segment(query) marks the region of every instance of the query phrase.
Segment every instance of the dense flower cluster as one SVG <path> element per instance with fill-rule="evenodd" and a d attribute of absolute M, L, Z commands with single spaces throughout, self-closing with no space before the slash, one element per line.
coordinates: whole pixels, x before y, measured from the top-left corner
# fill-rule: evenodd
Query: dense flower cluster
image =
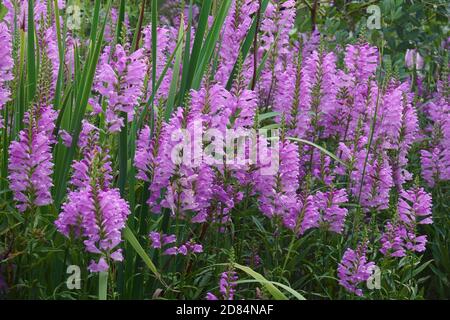
<path fill-rule="evenodd" d="M 50 190 L 53 185 L 51 176 L 53 172 L 53 159 L 51 147 L 54 141 L 53 135 L 53 131 L 57 114 L 51 106 L 40 106 L 36 105 L 31 111 L 26 114 L 26 128 L 18 132 L 19 140 L 12 142 L 9 148 L 9 174 L 10 188 L 14 194 L 14 198 L 17 202 L 17 209 L 22 212 L 30 208 L 37 206 L 44 206 L 53 202 Z"/>
<path fill-rule="evenodd" d="M 398 205 L 398 221 L 394 224 L 387 222 L 384 233 L 380 241 L 382 246 L 380 250 L 384 255 L 389 255 L 395 257 L 401 257 L 406 256 L 407 251 L 414 252 L 421 252 L 425 251 L 425 246 L 427 242 L 427 236 L 423 235 L 417 236 L 417 226 L 421 224 L 432 224 L 431 210 L 432 202 L 431 196 L 421 188 L 416 188 L 407 191 L 403 190 L 400 193 L 400 197 Z"/>
<path fill-rule="evenodd" d="M 360 244 L 355 250 L 348 248 L 345 252 L 343 256 L 342 261 L 339 263 L 337 271 L 340 284 L 347 290 L 354 293 L 359 296 L 363 296 L 363 292 L 361 288 L 358 288 L 358 285 L 367 281 L 372 274 L 375 263 L 367 261 L 366 250 L 367 244 Z"/>
<path fill-rule="evenodd" d="M 431 122 L 425 130 L 430 136 L 428 143 L 428 148 L 421 150 L 421 154 L 422 176 L 431 188 L 440 181 L 446 181 L 450 180 L 450 153 L 449 149 L 450 139 L 450 97 L 448 92 L 448 88 L 450 81 L 450 74 L 444 74 L 438 85 L 438 90 L 435 95 L 434 99 L 424 106 L 424 110 Z"/>
<path fill-rule="evenodd" d="M 2 111 L 6 103 L 10 98 L 10 91 L 7 85 L 7 81 L 13 80 L 12 73 L 13 64 L 12 53 L 12 48 L 11 33 L 7 24 L 3 22 L 0 22 L 0 112 Z M 2 117 L 0 113 L 0 129 L 3 125 Z"/>
<path fill-rule="evenodd" d="M 142 94 L 142 88 L 144 81 L 146 66 L 146 58 L 144 57 L 142 48 L 130 54 L 127 49 L 118 44 L 113 48 L 106 46 L 100 59 L 94 87 L 107 101 L 107 107 L 105 111 L 105 118 L 108 125 L 108 130 L 113 133 L 121 130 L 124 125 L 124 119 L 120 112 L 126 113 L 128 121 L 132 121 L 134 116 L 136 107 Z"/>
<path fill-rule="evenodd" d="M 164 250 L 164 255 L 175 255 L 180 254 L 185 256 L 189 253 L 199 253 L 203 252 L 203 246 L 194 242 L 195 241 L 191 240 L 178 247 L 174 246 L 168 248 Z M 172 234 L 173 235 L 168 235 L 153 231 L 148 235 L 152 243 L 151 244 L 152 248 L 159 249 L 168 244 L 176 243 L 177 241 L 176 235 Z"/>
<path fill-rule="evenodd" d="M 224 300 L 234 300 L 235 293 L 235 289 L 237 285 L 236 282 L 238 279 L 237 273 L 235 271 L 231 270 L 230 271 L 226 271 L 222 273 L 219 281 L 219 290 L 221 294 L 221 298 Z M 206 298 L 208 300 L 220 300 L 217 296 L 210 292 L 208 292 Z"/>
<path fill-rule="evenodd" d="M 5 199 L 14 201 L 18 212 L 40 212 L 35 209 L 55 203 L 51 211 L 59 210 L 55 228 L 67 238 L 81 240 L 91 259 L 88 269 L 92 272 L 108 271 L 113 261 L 123 261 L 122 232 L 131 216 L 130 229 L 139 224 L 139 242 L 145 238 L 152 253 L 156 252 L 160 266 L 176 261 L 169 269 L 182 291 L 186 279 L 177 268 L 182 265 L 187 274 L 199 265 L 231 255 L 230 261 L 246 260 L 252 267 L 261 269 L 262 261 L 276 260 L 288 250 L 283 268 L 277 264 L 270 276 L 291 277 L 292 256 L 310 257 L 309 250 L 302 251 L 301 244 L 331 238 L 341 259 L 337 269 L 338 283 L 350 294 L 363 295 L 362 285 L 372 275 L 375 265 L 424 252 L 428 241 L 421 226 L 433 223 L 432 194 L 450 180 L 450 111 L 448 66 L 443 66 L 436 92 L 425 99 L 419 78 L 405 78 L 384 65 L 379 50 L 362 36 L 356 41 L 335 47 L 317 30 L 307 34 L 297 32 L 297 2 L 293 0 L 233 0 L 204 12 L 195 5 L 181 8 L 178 1 L 167 1 L 158 8 L 170 14 L 158 18 L 158 25 L 137 25 L 135 32 L 129 22 L 136 17 L 126 14 L 118 31 L 119 11 L 115 6 L 106 16 L 103 43 L 91 43 L 82 37 L 83 30 L 66 32 L 64 17 L 56 17 L 55 4 L 63 11 L 66 1 L 34 0 L 36 67 L 30 64 L 28 47 L 28 1 L 5 0 L 6 15 L 0 22 L 0 146 L 8 157 L 2 157 L 0 172 L 8 180 L 11 193 L 5 192 Z M 228 269 L 220 275 L 218 296 L 208 291 L 206 299 L 233 300 L 236 296 L 238 273 Z M 405 58 L 406 71 L 414 73 L 425 70 L 425 59 L 414 49 L 408 49 Z M 235 248 L 236 237 L 247 231 L 248 224 L 257 229 L 258 235 L 247 234 Z M 205 29 L 198 29 L 199 17 L 205 21 Z M 224 8 L 228 9 L 226 16 L 215 15 Z M 222 17 L 221 31 L 214 28 Z M 325 256 L 336 260 L 335 251 Z M 330 249 L 327 243 L 316 252 Z M 284 245 L 285 239 L 292 239 L 289 247 Z M 221 248 L 220 243 L 230 244 L 230 248 Z M 0 291 L 4 281 L 0 274 Z M 25 73 L 36 68 L 34 75 Z"/>
<path fill-rule="evenodd" d="M 73 173 L 71 183 L 73 190 L 69 191 L 67 200 L 62 207 L 62 211 L 55 223 L 58 231 L 68 237 L 82 237 L 87 252 L 101 255 L 98 261 L 92 260 L 89 269 L 92 273 L 108 270 L 108 260 L 123 261 L 122 250 L 116 248 L 121 242 L 121 231 L 125 226 L 127 218 L 130 213 L 129 205 L 121 196 L 118 189 L 111 188 L 112 180 L 112 168 L 108 153 L 98 145 L 98 130 L 85 121 L 82 132 L 86 135 L 87 144 L 82 148 L 84 158 L 72 164 Z"/>

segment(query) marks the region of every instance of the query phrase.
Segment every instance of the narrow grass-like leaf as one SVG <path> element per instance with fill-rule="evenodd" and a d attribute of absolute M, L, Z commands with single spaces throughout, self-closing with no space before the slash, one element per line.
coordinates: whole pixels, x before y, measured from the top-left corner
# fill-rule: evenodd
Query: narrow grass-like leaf
<path fill-rule="evenodd" d="M 183 67 L 181 80 L 180 89 L 178 93 L 178 97 L 177 104 L 180 105 L 184 97 L 184 93 L 186 89 L 187 82 L 187 78 L 189 74 L 190 62 L 190 47 L 191 39 L 192 17 L 193 13 L 192 8 L 193 4 L 193 0 L 190 0 L 189 8 L 188 21 L 187 29 L 186 33 L 184 50 L 182 66 L 188 66 L 184 68 Z"/>
<path fill-rule="evenodd" d="M 173 73 L 170 85 L 169 91 L 168 98 L 166 103 L 165 116 L 166 121 L 168 121 L 172 112 L 174 105 L 175 98 L 178 86 L 179 78 L 180 68 L 182 53 L 182 47 L 180 46 L 177 50 L 175 56 L 175 61 L 173 69 Z M 178 42 L 183 41 L 184 35 L 184 23 L 182 18 L 180 25 L 178 36 Z"/>
<path fill-rule="evenodd" d="M 257 15 L 255 15 L 251 26 L 248 32 L 246 37 L 243 42 L 240 49 L 240 55 L 237 57 L 241 56 L 244 62 L 252 45 L 257 25 Z M 230 90 L 238 67 L 238 61 L 236 61 L 229 78 L 226 87 L 229 91 Z M 266 9 L 269 2 L 269 0 L 263 0 L 261 3 L 260 14 L 261 20 L 264 15 Z"/>
<path fill-rule="evenodd" d="M 28 3 L 27 41 L 27 105 L 35 97 L 37 81 L 36 68 L 35 38 L 34 17 L 34 0 L 29 0 Z"/>
<path fill-rule="evenodd" d="M 262 70 L 263 70 L 269 56 L 273 49 L 276 42 L 274 40 L 274 43 L 272 43 L 269 49 L 264 54 L 257 68 L 254 78 L 256 78 L 253 80 L 257 83 L 261 74 Z M 249 88 L 250 89 L 251 89 L 252 83 L 251 81 L 248 86 Z"/>
<path fill-rule="evenodd" d="M 63 73 L 64 67 L 64 44 L 61 38 L 60 14 L 58 6 L 57 0 L 54 0 L 53 4 L 54 6 L 54 10 L 56 30 L 57 43 L 58 47 L 59 65 L 58 75 L 56 85 L 54 96 L 54 106 L 59 109 L 60 99 L 62 90 L 62 86 L 64 71 Z"/>
<path fill-rule="evenodd" d="M 277 288 L 269 281 L 261 275 L 261 274 L 246 266 L 241 265 L 233 262 L 233 266 L 238 269 L 239 269 L 247 274 L 252 277 L 263 285 L 272 296 L 275 300 L 288 300 L 288 298 Z"/>
<path fill-rule="evenodd" d="M 156 0 L 152 0 L 151 7 L 151 24 L 152 46 L 152 92 L 156 91 L 155 90 L 155 86 L 157 70 L 157 26 L 158 20 L 157 11 L 158 1 Z"/>
<path fill-rule="evenodd" d="M 153 106 L 153 102 L 156 94 L 172 62 L 178 49 L 182 42 L 183 41 L 179 41 L 176 46 L 174 50 L 168 60 L 163 70 L 163 71 L 159 77 L 154 90 L 153 91 L 151 95 L 147 101 L 140 115 L 139 116 L 138 122 L 136 128 L 136 132 L 133 133 L 133 136 L 135 136 L 137 132 L 138 129 L 142 127 L 143 121 L 147 115 L 149 107 Z"/>
<path fill-rule="evenodd" d="M 204 45 L 201 50 L 200 55 L 200 61 L 196 69 L 192 83 L 192 89 L 198 89 L 200 85 L 201 81 L 215 49 L 224 22 L 231 4 L 231 0 L 224 0 L 222 4 L 210 30 L 209 31 Z"/>
<path fill-rule="evenodd" d="M 288 292 L 298 300 L 306 300 L 306 298 L 301 294 L 295 290 L 288 286 L 284 284 L 278 282 L 265 280 L 240 280 L 236 281 L 236 284 L 245 283 L 259 283 L 263 284 L 265 283 L 272 284 L 276 286 L 280 287 Z"/>
<path fill-rule="evenodd" d="M 121 112 L 121 117 L 124 118 L 123 125 L 119 135 L 119 176 L 118 183 L 120 192 L 124 197 L 125 190 L 125 186 L 127 178 L 128 150 L 127 138 L 128 126 L 127 115 L 125 112 Z M 122 44 L 122 30 L 123 24 L 125 17 L 125 0 L 120 0 L 119 13 L 116 28 L 116 44 Z"/>
<path fill-rule="evenodd" d="M 265 113 L 261 114 L 258 114 L 258 122 L 262 122 L 264 120 L 272 118 L 280 115 L 280 113 L 276 111 L 272 111 L 270 112 Z"/>
<path fill-rule="evenodd" d="M 159 279 L 161 279 L 159 272 L 158 272 L 156 267 L 139 242 L 131 230 L 127 227 L 126 227 L 123 232 L 124 239 L 128 241 L 132 246 L 137 253 L 142 259 L 153 274 Z"/>
<path fill-rule="evenodd" d="M 8 11 L 5 6 L 1 3 L 0 4 L 0 21 L 2 21 L 5 16 L 6 15 Z"/>
<path fill-rule="evenodd" d="M 333 153 L 318 145 L 310 141 L 304 139 L 291 137 L 287 137 L 287 139 L 298 142 L 302 143 L 307 144 L 315 148 L 316 148 L 323 153 L 329 156 L 333 159 L 346 167 L 348 166 L 348 165 L 334 154 Z"/>
<path fill-rule="evenodd" d="M 137 50 L 139 46 L 140 39 L 142 34 L 142 28 L 144 17 L 145 10 L 146 0 L 142 0 L 141 2 L 141 6 L 139 16 L 135 30 L 133 37 L 132 46 L 131 45 L 132 50 Z"/>
<path fill-rule="evenodd" d="M 187 74 L 186 79 L 182 78 L 182 82 L 186 81 L 186 87 L 183 86 L 180 96 L 181 100 L 182 100 L 186 91 L 190 89 L 197 65 L 199 58 L 205 32 L 208 25 L 208 19 L 212 4 L 212 0 L 204 0 L 201 8 L 198 25 L 196 30 L 195 35 L 193 46 L 188 66 L 189 66 Z M 189 51 L 191 49 L 186 46 L 185 50 Z"/>
<path fill-rule="evenodd" d="M 82 88 L 82 89 L 79 93 L 77 89 L 77 95 L 81 93 L 80 97 L 77 101 L 76 110 L 74 114 L 72 129 L 72 144 L 65 156 L 64 161 L 58 165 L 62 168 L 60 168 L 60 172 L 56 175 L 55 182 L 56 187 L 55 198 L 55 207 L 58 209 L 66 191 L 67 176 L 69 171 L 70 165 L 74 157 L 78 142 L 82 122 L 86 109 L 94 77 L 97 64 L 100 54 L 103 38 L 104 31 L 111 6 L 111 0 L 108 0 L 107 8 L 103 23 L 96 42 L 92 44 L 87 63 L 84 68 L 82 79 L 79 84 Z M 98 16 L 93 18 L 95 22 L 98 18 Z M 100 2 L 100 0 L 96 0 L 96 2 Z"/>

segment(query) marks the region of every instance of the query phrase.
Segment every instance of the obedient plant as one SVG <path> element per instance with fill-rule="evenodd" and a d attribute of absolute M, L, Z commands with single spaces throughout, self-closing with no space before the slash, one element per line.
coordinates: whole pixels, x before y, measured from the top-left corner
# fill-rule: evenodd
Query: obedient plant
<path fill-rule="evenodd" d="M 354 293 L 359 296 L 363 296 L 363 291 L 358 286 L 368 280 L 368 279 L 372 274 L 375 263 L 367 261 L 366 250 L 367 244 L 359 244 L 355 250 L 348 248 L 345 252 L 341 262 L 339 264 L 337 272 L 339 279 L 339 283 L 347 290 Z"/>
<path fill-rule="evenodd" d="M 111 187 L 112 173 L 111 163 L 107 151 L 98 146 L 98 135 L 97 128 L 93 128 L 89 123 L 84 123 L 85 131 L 88 135 L 86 145 L 82 147 L 83 159 L 74 162 L 72 166 L 73 172 L 71 183 L 74 189 L 69 192 L 67 201 L 63 204 L 61 214 L 55 223 L 58 230 L 67 237 L 73 236 L 82 238 L 87 252 L 101 255 L 98 261 L 92 260 L 89 266 L 90 272 L 98 272 L 108 270 L 108 260 L 123 261 L 122 250 L 116 248 L 122 240 L 121 231 L 125 226 L 127 218 L 130 213 L 129 205 L 121 196 L 118 189 Z"/>
<path fill-rule="evenodd" d="M 14 194 L 14 198 L 17 202 L 17 207 L 20 212 L 30 209 L 34 210 L 35 207 L 44 206 L 52 203 L 52 198 L 50 192 L 52 185 L 52 181 L 51 177 L 53 169 L 53 162 L 51 150 L 53 130 L 56 117 L 55 113 L 51 106 L 47 106 L 35 105 L 25 117 L 26 128 L 19 132 L 19 140 L 12 142 L 9 148 L 9 174 L 10 188 Z"/>
<path fill-rule="evenodd" d="M 94 87 L 106 100 L 107 106 L 105 112 L 105 120 L 108 126 L 108 130 L 113 133 L 120 131 L 123 126 L 125 121 L 132 121 L 135 113 L 135 107 L 139 102 L 142 92 L 146 68 L 146 60 L 143 54 L 143 50 L 138 50 L 132 53 L 127 52 L 127 49 L 120 45 L 116 45 L 116 48 L 106 47 L 100 59 Z M 121 113 L 126 114 L 126 120 Z"/>
<path fill-rule="evenodd" d="M 346 37 L 325 32 L 330 26 L 320 24 L 329 6 L 320 3 L 311 22 L 313 31 L 305 31 L 301 2 L 290 0 L 160 1 L 106 3 L 96 0 L 79 18 L 83 25 L 74 28 L 70 19 L 81 2 L 4 0 L 0 10 L 0 58 L 0 214 L 5 217 L 0 225 L 0 296 L 84 298 L 98 293 L 99 298 L 146 298 L 219 300 L 286 298 L 422 298 L 434 295 L 426 289 L 444 274 L 448 220 L 446 205 L 450 175 L 450 118 L 448 58 L 434 53 L 431 60 L 418 46 L 402 53 L 401 63 L 385 52 L 386 42 L 358 26 Z M 84 289 L 69 293 L 62 284 L 65 267 L 81 266 Z M 40 276 L 42 266 L 51 266 L 52 276 Z M 381 274 L 374 289 L 366 284 L 377 276 Z M 91 284 L 93 274 L 99 277 L 98 288 Z M 440 293 L 449 287 L 442 280 Z"/>
<path fill-rule="evenodd" d="M 1 43 L 0 55 L 0 111 L 3 110 L 6 103 L 10 98 L 10 91 L 7 85 L 7 81 L 13 80 L 12 73 L 13 62 L 12 55 L 12 43 L 11 32 L 7 24 L 1 21 L 0 26 L 0 45 Z M 3 126 L 3 121 L 0 117 L 0 126 Z"/>

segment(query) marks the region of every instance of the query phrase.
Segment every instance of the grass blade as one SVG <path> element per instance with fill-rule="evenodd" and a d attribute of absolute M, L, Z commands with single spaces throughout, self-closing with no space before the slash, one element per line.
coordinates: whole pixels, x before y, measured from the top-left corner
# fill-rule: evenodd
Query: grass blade
<path fill-rule="evenodd" d="M 74 114 L 74 118 L 72 122 L 72 144 L 65 156 L 64 161 L 58 165 L 60 165 L 60 170 L 56 176 L 55 174 L 55 184 L 56 188 L 55 197 L 55 207 L 58 209 L 66 191 L 67 176 L 69 171 L 70 165 L 74 157 L 77 146 L 83 118 L 85 113 L 94 78 L 96 67 L 100 54 L 104 31 L 111 6 L 111 0 L 108 0 L 107 9 L 101 29 L 96 42 L 92 44 L 89 54 L 88 62 L 83 71 L 83 76 L 80 85 L 83 89 L 79 92 L 77 89 L 77 96 L 81 93 L 80 97 L 77 101 L 77 109 Z M 101 0 L 96 0 L 96 8 L 98 3 Z M 95 22 L 98 18 L 98 16 L 93 18 Z M 95 13 L 99 14 L 99 10 Z"/>
<path fill-rule="evenodd" d="M 152 92 L 156 91 L 155 90 L 156 73 L 157 59 L 157 22 L 158 24 L 157 17 L 157 9 L 158 1 L 156 0 L 152 0 L 151 7 L 151 23 L 152 45 Z"/>
<path fill-rule="evenodd" d="M 254 39 L 254 35 L 256 31 L 257 23 L 257 16 L 256 14 L 253 20 L 252 25 L 249 30 L 246 37 L 241 46 L 240 53 L 241 54 L 237 57 L 241 56 L 244 62 L 249 51 Z M 226 86 L 227 89 L 230 90 L 235 76 L 238 68 L 238 62 L 237 60 L 233 68 Z M 261 4 L 260 12 L 260 16 L 262 20 L 262 18 L 267 7 L 269 0 L 263 0 Z"/>
<path fill-rule="evenodd" d="M 174 105 L 175 98 L 177 90 L 179 79 L 180 68 L 182 53 L 181 46 L 176 50 L 175 59 L 175 63 L 173 68 L 173 72 L 172 79 L 170 85 L 168 97 L 166 104 L 165 117 L 166 121 L 168 121 L 172 112 Z M 182 18 L 179 29 L 178 38 L 177 42 L 183 41 L 184 35 L 184 23 Z"/>
<path fill-rule="evenodd" d="M 348 166 L 348 165 L 334 154 L 333 153 L 318 145 L 310 141 L 299 138 L 289 137 L 286 138 L 289 140 L 290 140 L 302 143 L 307 144 L 315 148 L 316 148 L 323 153 L 329 156 L 333 159 L 346 167 Z"/>
<path fill-rule="evenodd" d="M 301 294 L 295 290 L 288 286 L 284 284 L 278 282 L 265 280 L 259 279 L 261 280 L 240 280 L 236 281 L 237 284 L 242 283 L 259 283 L 263 284 L 265 283 L 274 285 L 282 288 L 290 293 L 298 300 L 306 300 L 306 298 Z"/>
<path fill-rule="evenodd" d="M 216 46 L 224 22 L 231 4 L 231 0 L 225 0 L 222 4 L 210 30 L 205 41 L 205 44 L 202 48 L 200 55 L 200 62 L 196 69 L 192 83 L 192 89 L 198 89 L 206 69 L 210 61 Z"/>
<path fill-rule="evenodd" d="M 126 227 L 123 232 L 124 239 L 128 241 L 150 270 L 158 279 L 161 279 L 159 272 L 158 272 L 156 267 L 139 242 L 131 230 L 127 227 Z"/>
<path fill-rule="evenodd" d="M 36 92 L 37 78 L 36 72 L 35 49 L 35 39 L 34 16 L 34 0 L 28 0 L 28 20 L 27 25 L 28 29 L 27 34 L 27 95 L 27 104 L 33 100 Z"/>
<path fill-rule="evenodd" d="M 235 268 L 239 269 L 255 279 L 256 280 L 263 285 L 272 296 L 275 300 L 288 300 L 288 298 L 277 288 L 269 281 L 262 276 L 262 275 L 250 268 L 236 263 L 232 263 Z"/>
<path fill-rule="evenodd" d="M 187 79 L 182 79 L 182 82 L 186 81 L 186 88 L 183 87 L 183 89 L 180 94 L 180 99 L 182 100 L 184 96 L 184 93 L 190 89 L 197 65 L 202 47 L 203 40 L 206 29 L 208 24 L 208 20 L 209 14 L 211 10 L 212 4 L 212 0 L 205 0 L 202 4 L 199 20 L 195 36 L 192 50 L 189 62 L 189 70 L 187 74 Z M 186 46 L 185 50 L 189 51 L 191 49 Z"/>

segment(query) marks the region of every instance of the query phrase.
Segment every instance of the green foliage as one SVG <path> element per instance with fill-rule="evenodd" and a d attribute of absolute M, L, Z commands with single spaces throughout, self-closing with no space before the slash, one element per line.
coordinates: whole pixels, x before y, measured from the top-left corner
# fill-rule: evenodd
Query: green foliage
<path fill-rule="evenodd" d="M 72 299 L 165 298 L 203 299 L 207 291 L 216 290 L 220 274 L 231 266 L 240 272 L 238 298 L 311 299 L 359 299 L 337 285 L 336 269 L 345 249 L 354 245 L 353 229 L 345 229 L 348 240 L 320 228 L 299 238 L 281 226 L 281 221 L 265 219 L 251 201 L 240 203 L 233 211 L 233 222 L 223 234 L 221 224 L 185 225 L 179 220 L 175 226 L 168 224 L 169 211 L 159 216 L 151 214 L 147 205 L 148 185 L 135 180 L 135 173 L 132 165 L 137 133 L 145 121 L 154 125 L 155 94 L 169 68 L 173 68 L 169 97 L 165 104 L 164 116 L 166 121 L 175 107 L 183 104 L 190 89 L 197 88 L 215 58 L 214 52 L 221 39 L 221 30 L 230 5 L 230 0 L 188 1 L 189 9 L 188 24 L 181 23 L 178 32 L 178 42 L 158 78 L 156 68 L 152 68 L 152 94 L 142 105 L 142 112 L 121 133 L 119 139 L 110 141 L 102 134 L 102 142 L 114 149 L 112 156 L 119 159 L 114 178 L 122 193 L 128 195 L 132 213 L 123 234 L 125 259 L 122 265 L 112 267 L 108 274 L 90 275 L 86 268 L 89 263 L 81 244 L 61 236 L 54 228 L 54 222 L 67 192 L 67 181 L 71 163 L 77 156 L 77 143 L 81 129 L 81 121 L 91 107 L 88 102 L 101 49 L 105 42 L 103 38 L 113 1 L 71 0 L 83 9 L 82 28 L 73 32 L 90 41 L 88 49 L 81 46 L 74 51 L 74 73 L 67 75 L 61 66 L 59 71 L 54 103 L 59 112 L 56 124 L 56 132 L 62 129 L 70 131 L 73 137 L 72 145 L 68 150 L 59 143 L 54 149 L 55 167 L 53 195 L 56 204 L 36 210 L 35 214 L 20 215 L 13 206 L 11 193 L 7 188 L 7 146 L 22 127 L 23 114 L 39 93 L 36 88 L 41 70 L 35 55 L 36 42 L 32 0 L 29 4 L 28 32 L 15 35 L 17 43 L 18 78 L 14 84 L 14 100 L 10 105 L 17 116 L 10 136 L 2 133 L 0 172 L 0 269 L 8 283 L 13 283 L 7 298 Z M 391 67 L 402 79 L 411 75 L 404 65 L 405 50 L 416 48 L 425 59 L 424 79 L 428 88 L 434 87 L 445 56 L 441 43 L 448 37 L 448 0 L 423 1 L 392 0 L 374 1 L 334 1 L 333 6 L 322 0 L 317 8 L 314 0 L 298 1 L 297 29 L 292 31 L 292 39 L 299 39 L 300 33 L 311 31 L 313 21 L 330 48 L 342 47 L 363 37 L 375 44 L 383 44 L 383 73 Z M 442 183 L 433 188 L 435 225 L 424 228 L 429 236 L 429 250 L 422 256 L 410 255 L 399 260 L 385 259 L 381 265 L 381 289 L 367 291 L 366 299 L 418 299 L 431 298 L 448 299 L 450 290 L 450 250 L 449 183 Z M 152 23 L 152 64 L 156 65 L 157 38 L 156 33 L 158 14 L 165 14 L 164 1 L 150 0 L 143 7 L 138 0 L 120 0 L 115 43 L 123 42 L 125 16 L 129 19 L 133 49 L 142 41 L 140 26 Z M 149 248 L 148 232 L 155 229 L 175 234 L 184 239 L 197 235 L 213 249 L 204 256 L 189 255 L 184 261 L 179 257 L 163 255 Z M 69 265 L 81 265 L 82 290 L 69 290 L 66 286 L 66 270 Z M 60 59 L 64 61 L 65 37 L 67 29 L 65 12 L 55 10 L 55 17 L 62 16 L 62 25 L 57 18 L 58 47 Z M 367 7 L 372 4 L 379 5 L 382 15 L 380 30 L 367 30 Z M 250 30 L 241 45 L 239 56 L 244 60 L 251 50 L 256 28 L 256 15 Z M 301 139 L 287 137 L 291 140 L 316 148 L 337 162 L 348 165 L 324 145 Z M 263 128 L 279 127 L 271 121 L 280 114 L 274 112 L 259 113 L 257 124 Z M 420 177 L 418 150 L 414 150 L 409 171 Z M 268 58 L 270 50 L 260 59 L 256 75 L 257 79 Z M 200 5 L 199 17 L 195 22 L 191 17 L 193 4 Z M 230 89 L 239 67 L 239 57 L 227 85 Z M 357 203 L 351 203 L 355 217 L 361 212 Z M 0 3 L 0 21 L 6 13 L 4 6 Z M 196 26 L 195 38 L 191 44 L 191 29 Z M 262 14 L 269 0 L 262 0 Z M 208 28 L 208 18 L 212 14 L 213 24 Z M 371 241 L 379 237 L 380 233 L 369 236 Z M 369 252 L 369 256 L 375 256 L 378 252 Z M 64 82 L 65 77 L 74 80 Z"/>

